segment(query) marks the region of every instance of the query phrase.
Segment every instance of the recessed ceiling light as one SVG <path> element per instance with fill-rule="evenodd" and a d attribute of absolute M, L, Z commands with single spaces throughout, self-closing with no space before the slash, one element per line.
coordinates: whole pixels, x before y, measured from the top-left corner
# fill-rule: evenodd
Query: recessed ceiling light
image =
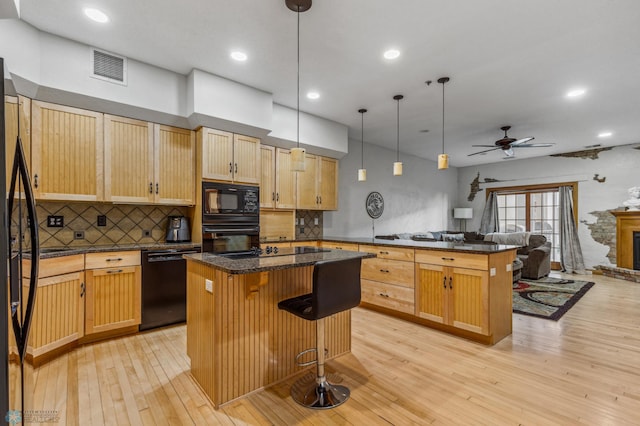
<path fill-rule="evenodd" d="M 386 51 L 383 53 L 384 58 L 390 60 L 398 58 L 400 55 L 400 51 L 395 49 L 391 49 Z"/>
<path fill-rule="evenodd" d="M 306 94 L 306 95 L 308 99 L 310 99 L 314 100 L 319 98 L 320 96 L 321 95 L 317 92 L 315 91 L 311 91 Z"/>
<path fill-rule="evenodd" d="M 573 98 L 581 96 L 585 94 L 586 93 L 586 89 L 578 88 L 579 89 L 574 89 L 570 91 L 565 95 L 568 97 Z"/>
<path fill-rule="evenodd" d="M 248 56 L 244 52 L 238 51 L 232 51 L 230 55 L 232 59 L 242 62 L 247 60 Z"/>
<path fill-rule="evenodd" d="M 97 9 L 93 8 L 85 8 L 84 11 L 85 15 L 92 20 L 99 23 L 105 23 L 109 21 L 109 19 L 107 15 L 103 12 Z"/>
<path fill-rule="evenodd" d="M 605 131 L 598 134 L 598 137 L 601 138 L 606 138 L 612 136 L 613 133 L 609 131 Z"/>

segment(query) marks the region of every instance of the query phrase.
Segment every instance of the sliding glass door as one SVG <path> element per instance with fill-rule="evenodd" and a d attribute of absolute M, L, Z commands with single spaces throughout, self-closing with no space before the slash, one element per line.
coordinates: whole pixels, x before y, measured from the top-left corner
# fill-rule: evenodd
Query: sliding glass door
<path fill-rule="evenodd" d="M 551 257 L 553 269 L 558 269 L 560 258 L 559 235 L 560 230 L 559 213 L 559 195 L 558 188 L 547 187 L 543 188 L 536 187 L 520 188 L 495 190 L 497 198 L 499 222 L 499 232 L 522 232 L 527 231 L 545 236 L 552 245 Z"/>

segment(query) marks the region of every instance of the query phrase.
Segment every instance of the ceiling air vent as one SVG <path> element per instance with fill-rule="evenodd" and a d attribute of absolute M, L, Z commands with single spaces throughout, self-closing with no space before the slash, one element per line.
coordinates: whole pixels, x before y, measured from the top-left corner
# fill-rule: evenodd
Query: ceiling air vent
<path fill-rule="evenodd" d="M 92 73 L 92 77 L 108 81 L 119 84 L 126 85 L 127 62 L 127 58 L 102 51 L 96 49 L 92 49 Z"/>

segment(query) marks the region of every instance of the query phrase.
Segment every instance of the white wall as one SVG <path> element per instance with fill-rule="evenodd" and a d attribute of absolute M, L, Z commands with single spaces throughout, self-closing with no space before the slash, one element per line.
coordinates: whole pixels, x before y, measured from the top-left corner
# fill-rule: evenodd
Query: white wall
<path fill-rule="evenodd" d="M 365 201 L 368 194 L 373 191 L 381 192 L 385 202 L 384 213 L 380 218 L 375 220 L 375 235 L 408 232 L 440 231 L 453 228 L 452 208 L 457 207 L 457 168 L 439 171 L 435 162 L 401 154 L 401 160 L 404 164 L 404 176 L 392 176 L 392 167 L 396 157 L 395 151 L 365 143 L 365 167 L 367 171 L 367 182 L 357 182 L 357 171 L 361 165 L 361 142 L 349 141 L 349 154 L 340 160 L 339 175 L 339 210 L 335 212 L 325 212 L 323 217 L 324 223 L 323 232 L 324 236 L 373 237 L 372 220 L 365 211 Z"/>
<path fill-rule="evenodd" d="M 623 202 L 628 199 L 627 188 L 640 185 L 640 150 L 634 149 L 637 145 L 613 147 L 613 150 L 600 152 L 598 160 L 548 156 L 522 160 L 512 160 L 479 166 L 460 168 L 458 174 L 459 179 L 458 196 L 458 205 L 474 207 L 474 218 L 469 223 L 468 230 L 478 230 L 483 209 L 485 205 L 486 194 L 484 190 L 478 193 L 473 202 L 466 201 L 470 191 L 470 184 L 479 172 L 481 182 L 486 178 L 503 180 L 503 182 L 488 184 L 481 184 L 480 188 L 516 186 L 529 184 L 556 183 L 578 181 L 578 231 L 587 269 L 599 265 L 612 265 L 606 256 L 609 250 L 608 246 L 597 242 L 591 236 L 587 223 L 594 223 L 597 219 L 589 212 L 612 210 L 623 206 Z M 605 182 L 600 183 L 593 179 L 596 173 L 600 178 L 606 178 Z"/>

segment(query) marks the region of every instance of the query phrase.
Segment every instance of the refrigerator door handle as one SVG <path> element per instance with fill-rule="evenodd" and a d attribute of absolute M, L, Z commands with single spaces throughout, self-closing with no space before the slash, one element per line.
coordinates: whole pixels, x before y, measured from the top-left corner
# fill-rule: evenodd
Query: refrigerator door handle
<path fill-rule="evenodd" d="M 8 213 L 13 211 L 18 179 L 22 180 L 22 189 L 24 193 L 27 211 L 27 223 L 29 228 L 30 240 L 31 269 L 26 307 L 24 311 L 17 309 L 13 312 L 13 303 L 21 303 L 12 301 L 12 323 L 21 363 L 23 362 L 26 354 L 27 345 L 37 289 L 39 254 L 38 223 L 33 193 L 27 167 L 22 143 L 19 134 L 17 140 L 8 199 Z M 10 265 L 10 276 L 22 277 L 22 254 L 20 254 L 16 271 L 12 261 Z M 23 300 L 22 285 L 18 290 L 20 297 L 14 297 L 12 285 L 10 291 L 10 301 Z M 20 238 L 19 244 L 21 248 L 22 243 Z M 21 210 L 21 204 L 17 208 Z"/>

